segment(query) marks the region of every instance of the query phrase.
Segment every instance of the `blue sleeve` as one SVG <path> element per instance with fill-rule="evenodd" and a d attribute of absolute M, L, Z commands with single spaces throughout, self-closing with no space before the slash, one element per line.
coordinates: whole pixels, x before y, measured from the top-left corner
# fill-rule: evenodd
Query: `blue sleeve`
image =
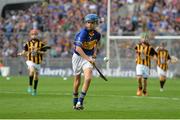
<path fill-rule="evenodd" d="M 75 43 L 74 41 L 75 46 L 82 46 L 83 41 L 86 40 L 87 32 L 83 30 L 81 30 L 76 36 Z"/>
<path fill-rule="evenodd" d="M 101 36 L 100 32 L 98 36 L 98 41 L 100 41 L 101 37 Z"/>

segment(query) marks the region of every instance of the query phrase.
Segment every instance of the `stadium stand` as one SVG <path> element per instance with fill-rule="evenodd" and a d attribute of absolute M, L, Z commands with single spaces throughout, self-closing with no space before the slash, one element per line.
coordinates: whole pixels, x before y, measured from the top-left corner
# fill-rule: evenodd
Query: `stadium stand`
<path fill-rule="evenodd" d="M 45 40 L 49 45 L 53 46 L 53 48 L 50 52 L 50 56 L 55 57 L 65 56 L 69 56 L 71 54 L 72 48 L 72 43 L 74 36 L 74 35 L 77 31 L 82 25 L 82 21 L 85 14 L 92 12 L 96 12 L 102 17 L 106 16 L 106 6 L 107 2 L 106 0 L 102 2 L 103 4 L 95 0 L 94 1 L 76 0 L 71 1 L 67 0 L 60 0 L 62 1 L 54 0 L 48 0 L 50 1 L 45 1 L 41 3 L 36 3 L 32 5 L 29 9 L 22 11 L 24 10 L 13 11 L 13 10 L 6 12 L 6 17 L 0 19 L 0 33 L 3 40 L 4 41 L 0 43 L 3 48 L 0 49 L 4 52 L 1 53 L 6 56 L 16 56 L 17 50 L 21 46 L 17 44 L 19 41 L 22 43 L 26 40 L 28 31 L 34 28 L 40 29 L 43 35 L 42 35 Z M 102 24 L 99 29 L 101 31 L 105 33 L 106 25 Z"/>
<path fill-rule="evenodd" d="M 64 60 L 60 63 L 58 58 L 70 58 L 73 48 L 72 43 L 75 35 L 78 30 L 82 27 L 83 23 L 83 17 L 88 13 L 97 13 L 99 16 L 104 18 L 104 22 L 100 23 L 98 30 L 102 33 L 102 37 L 101 42 L 99 53 L 99 57 L 103 58 L 106 54 L 106 42 L 107 20 L 106 22 L 107 14 L 107 4 L 108 0 L 46 0 L 42 0 L 42 2 L 38 2 L 30 5 L 28 8 L 21 10 L 9 10 L 5 11 L 5 16 L 0 18 L 0 58 L 6 58 L 10 59 L 16 57 L 18 51 L 22 50 L 23 43 L 28 39 L 28 32 L 33 28 L 38 28 L 41 32 L 41 36 L 43 40 L 49 44 L 52 48 L 49 53 L 46 60 L 52 62 L 47 64 L 56 66 L 62 65 L 71 66 L 70 60 Z M 142 26 L 144 17 L 148 20 L 147 24 L 149 29 L 153 31 L 157 35 L 179 35 L 179 9 L 180 5 L 178 0 L 161 0 L 157 1 L 153 0 L 111 0 L 111 22 L 110 31 L 111 35 L 139 35 L 142 31 Z M 174 41 L 172 45 L 172 53 L 179 57 L 180 57 L 179 50 L 179 41 Z M 127 56 L 126 52 L 121 52 L 121 56 Z M 63 62 L 69 62 L 67 65 Z M 12 63 L 13 66 L 16 63 Z"/>
<path fill-rule="evenodd" d="M 111 14 L 112 12 L 111 19 L 111 34 L 114 35 L 139 35 L 142 31 L 142 25 L 144 21 L 144 19 L 147 23 L 147 25 L 148 29 L 154 32 L 158 35 L 179 35 L 179 23 L 180 18 L 179 13 L 180 1 L 176 0 L 157 0 L 159 1 L 153 0 L 114 0 L 112 1 L 111 10 Z M 117 13 L 116 11 L 118 11 L 118 15 Z"/>

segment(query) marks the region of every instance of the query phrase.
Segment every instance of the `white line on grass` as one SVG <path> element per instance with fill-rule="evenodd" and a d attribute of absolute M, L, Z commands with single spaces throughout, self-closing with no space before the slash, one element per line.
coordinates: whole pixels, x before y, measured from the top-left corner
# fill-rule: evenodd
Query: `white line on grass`
<path fill-rule="evenodd" d="M 176 101 L 180 100 L 180 98 L 171 97 L 173 98 L 169 97 L 157 97 L 153 96 L 155 97 L 151 96 L 142 97 L 144 96 L 140 97 L 142 96 L 126 96 L 114 95 L 110 94 L 112 95 L 104 95 L 100 94 L 102 95 L 90 95 L 88 96 L 101 97 L 114 97 L 129 98 L 127 97 L 131 98 L 135 98 L 140 99 L 144 98 L 151 99 L 155 99 L 170 100 L 176 100 Z M 67 96 L 72 96 L 72 94 L 68 93 L 39 93 L 39 95 L 52 95 Z M 7 94 L 27 94 L 29 93 L 22 92 L 8 91 L 0 91 L 0 93 Z"/>

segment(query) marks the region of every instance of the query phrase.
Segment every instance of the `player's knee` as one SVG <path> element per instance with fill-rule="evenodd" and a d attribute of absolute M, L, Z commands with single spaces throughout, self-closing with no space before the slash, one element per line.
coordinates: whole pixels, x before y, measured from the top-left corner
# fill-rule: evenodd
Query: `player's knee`
<path fill-rule="evenodd" d="M 34 71 L 34 79 L 37 80 L 38 80 L 38 72 Z"/>
<path fill-rule="evenodd" d="M 89 84 L 91 82 L 91 78 L 87 78 L 86 77 L 85 82 Z"/>
<path fill-rule="evenodd" d="M 80 83 L 81 77 L 80 75 L 76 75 L 74 79 L 75 84 L 76 83 Z"/>
<path fill-rule="evenodd" d="M 38 76 L 36 75 L 34 75 L 34 79 L 37 80 L 38 80 Z"/>
<path fill-rule="evenodd" d="M 140 80 L 138 81 L 142 80 L 142 76 L 137 76 L 137 80 Z"/>
<path fill-rule="evenodd" d="M 74 83 L 79 86 L 80 84 L 80 79 L 76 79 L 75 78 Z"/>
<path fill-rule="evenodd" d="M 30 76 L 33 76 L 33 74 L 34 76 L 33 71 L 30 70 L 29 73 Z"/>
<path fill-rule="evenodd" d="M 38 80 L 38 75 L 35 71 L 34 75 L 34 79 L 37 80 Z"/>
<path fill-rule="evenodd" d="M 160 76 L 160 80 L 163 81 L 167 78 L 164 76 Z"/>
<path fill-rule="evenodd" d="M 29 74 L 33 75 L 35 71 L 36 70 L 32 67 L 30 67 L 29 70 Z"/>

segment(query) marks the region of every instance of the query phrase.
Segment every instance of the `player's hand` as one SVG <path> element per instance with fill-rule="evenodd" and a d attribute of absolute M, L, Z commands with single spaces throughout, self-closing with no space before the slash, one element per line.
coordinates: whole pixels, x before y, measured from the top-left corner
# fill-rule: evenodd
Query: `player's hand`
<path fill-rule="evenodd" d="M 156 53 L 160 48 L 158 45 L 155 49 Z"/>
<path fill-rule="evenodd" d="M 96 55 L 93 55 L 92 58 L 95 59 L 96 59 Z"/>
<path fill-rule="evenodd" d="M 41 51 L 37 51 L 38 54 L 45 54 L 47 52 Z"/>
<path fill-rule="evenodd" d="M 25 54 L 25 51 L 23 51 L 16 54 L 19 56 L 21 56 Z"/>
<path fill-rule="evenodd" d="M 178 62 L 178 58 L 174 56 L 171 56 L 171 63 L 174 64 Z"/>
<path fill-rule="evenodd" d="M 21 52 L 16 54 L 19 56 L 23 55 L 22 54 Z"/>
<path fill-rule="evenodd" d="M 91 64 L 95 64 L 95 59 L 90 57 L 89 56 L 89 60 L 88 60 Z"/>

